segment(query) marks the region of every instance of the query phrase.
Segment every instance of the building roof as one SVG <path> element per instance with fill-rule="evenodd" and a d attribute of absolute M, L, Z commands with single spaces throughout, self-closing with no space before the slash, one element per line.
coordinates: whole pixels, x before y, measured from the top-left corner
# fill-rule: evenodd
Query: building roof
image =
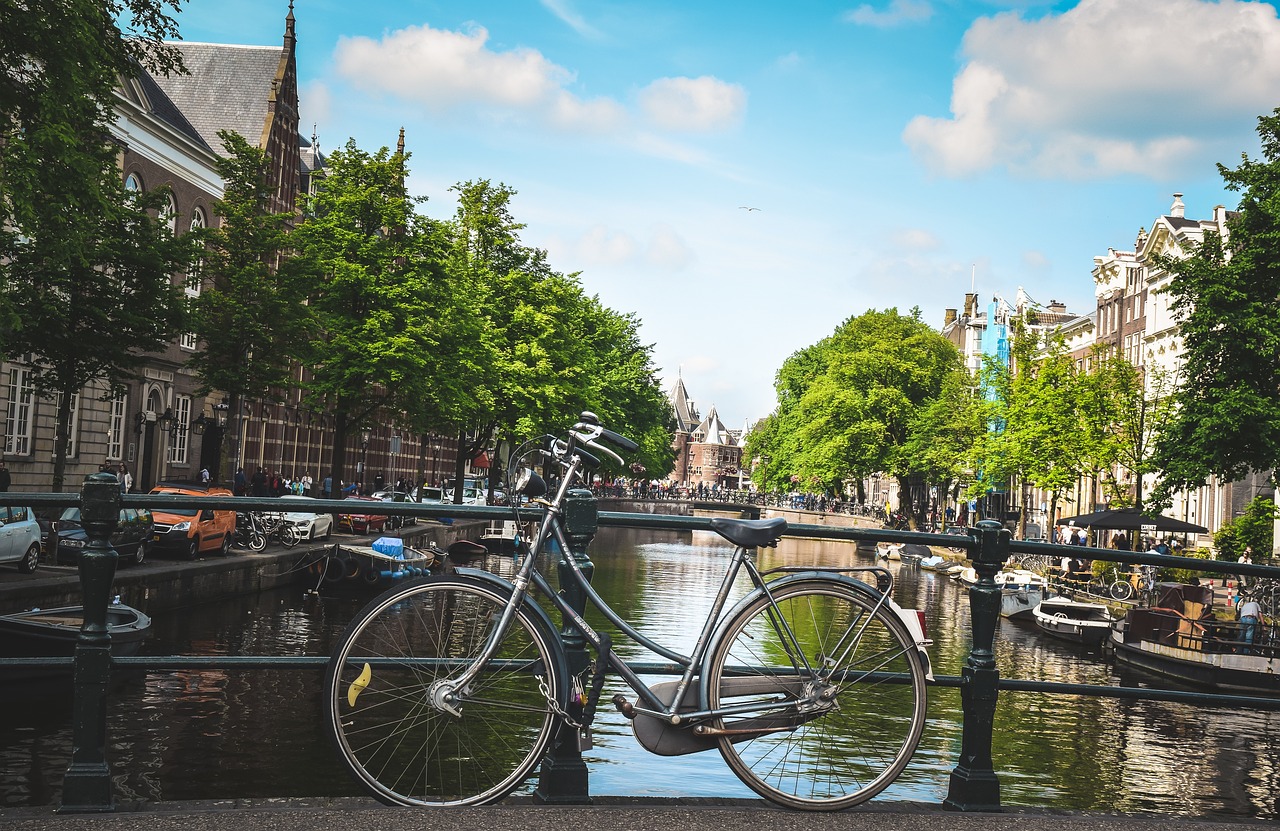
<path fill-rule="evenodd" d="M 715 407 L 712 406 L 706 417 L 696 428 L 693 433 L 702 444 L 723 445 L 734 443 L 728 437 L 728 430 L 719 418 Z"/>
<path fill-rule="evenodd" d="M 268 106 L 273 96 L 272 86 L 282 61 L 287 57 L 282 46 L 250 46 L 202 43 L 172 42 L 180 50 L 189 74 L 155 77 L 154 82 L 181 112 L 209 147 L 221 154 L 223 147 L 217 131 L 225 129 L 238 132 L 253 146 L 262 147 L 269 122 Z"/>
<path fill-rule="evenodd" d="M 678 378 L 676 384 L 668 395 L 676 418 L 678 432 L 692 433 L 699 422 L 698 412 L 689 397 L 686 389 L 681 378 Z"/>
<path fill-rule="evenodd" d="M 145 101 L 140 101 L 156 118 L 172 127 L 201 147 L 212 150 L 211 146 L 191 123 L 181 110 L 166 93 L 153 76 L 139 67 L 134 79 Z M 128 94 L 127 88 L 123 93 Z"/>

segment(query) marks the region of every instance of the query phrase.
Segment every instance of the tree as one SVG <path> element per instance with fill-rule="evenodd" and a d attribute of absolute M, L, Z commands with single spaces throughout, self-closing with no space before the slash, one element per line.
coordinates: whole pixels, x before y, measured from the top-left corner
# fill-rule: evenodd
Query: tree
<path fill-rule="evenodd" d="M 308 337 L 310 314 L 305 302 L 309 276 L 302 267 L 307 261 L 288 256 L 290 214 L 272 214 L 266 209 L 273 189 L 268 177 L 266 152 L 252 146 L 238 133 L 224 131 L 220 134 L 226 154 L 216 164 L 224 183 L 224 196 L 215 206 L 221 225 L 203 231 L 199 238 L 205 246 L 196 279 L 207 278 L 208 285 L 193 302 L 193 331 L 203 346 L 187 362 L 201 380 L 200 395 L 219 389 L 228 395 L 231 442 L 224 442 L 222 471 L 229 476 L 239 462 L 240 423 L 246 398 L 275 399 L 275 390 L 289 384 L 291 367 L 299 356 L 297 346 Z"/>
<path fill-rule="evenodd" d="M 458 283 L 444 268 L 446 238 L 437 224 L 417 214 L 404 186 L 406 157 L 383 148 L 373 155 L 359 149 L 353 140 L 330 156 L 317 195 L 306 199 L 305 218 L 290 238 L 315 280 L 309 303 L 314 322 L 313 333 L 303 352 L 309 374 L 301 382 L 309 398 L 335 415 L 331 476 L 336 484 L 344 477 L 347 438 L 375 414 L 393 414 L 434 408 L 437 412 L 477 410 L 476 395 L 484 393 L 469 382 L 484 375 L 483 343 L 467 343 L 467 333 L 478 331 L 464 296 L 473 286 Z"/>
<path fill-rule="evenodd" d="M 865 478 L 874 472 L 887 472 L 898 477 L 903 509 L 914 525 L 929 491 L 921 485 L 925 469 L 913 452 L 912 429 L 922 423 L 918 415 L 942 394 L 944 380 L 962 365 L 956 348 L 920 320 L 918 309 L 906 317 L 892 310 L 870 311 L 844 322 L 831 336 L 790 356 L 780 369 L 775 383 L 780 406 L 759 442 L 748 444 L 753 455 L 770 455 L 768 478 L 777 484 L 796 476 L 801 481 L 815 481 L 827 489 L 841 490 L 844 480 Z"/>
<path fill-rule="evenodd" d="M 1155 459 L 1155 448 L 1173 416 L 1173 378 L 1161 367 L 1151 367 L 1144 373 L 1118 355 L 1099 359 L 1095 372 L 1081 379 L 1080 407 L 1085 420 L 1083 436 L 1092 437 L 1090 457 L 1096 472 L 1118 466 L 1123 472 L 1123 479 L 1111 478 L 1103 483 L 1109 489 L 1112 506 L 1132 505 L 1141 511 L 1146 500 L 1143 486 L 1147 477 L 1159 471 Z"/>
<path fill-rule="evenodd" d="M 117 149 L 107 138 L 118 74 L 134 72 L 136 57 L 161 70 L 178 66 L 174 53 L 157 40 L 172 31 L 172 22 L 159 12 L 166 5 L 138 0 L 128 3 L 145 36 L 139 43 L 126 40 L 114 21 L 122 5 L 74 0 L 57 4 L 25 4 L 22 10 L 5 7 L 0 29 L 0 169 L 0 305 L 12 311 L 0 317 L 8 326 L 4 354 L 33 354 L 32 381 L 37 393 L 58 396 L 53 490 L 61 491 L 73 398 L 89 381 L 102 380 L 114 391 L 136 375 L 148 352 L 159 350 L 181 330 L 184 304 L 170 276 L 184 267 L 190 247 L 170 234 L 158 216 L 163 192 L 141 195 L 126 193 L 117 161 Z"/>
<path fill-rule="evenodd" d="M 1168 289 L 1184 348 L 1181 383 L 1173 398 L 1176 409 L 1171 422 L 1158 441 L 1154 461 L 1164 473 L 1152 498 L 1164 504 L 1174 491 L 1198 486 L 1214 475 L 1231 482 L 1251 471 L 1273 470 L 1280 465 L 1280 248 L 1276 242 L 1280 232 L 1280 109 L 1258 119 L 1263 157 L 1255 161 L 1244 154 L 1239 168 L 1218 167 L 1228 189 L 1242 193 L 1238 213 L 1227 220 L 1227 240 L 1210 231 L 1185 257 L 1159 256 L 1154 262 L 1174 276 Z"/>

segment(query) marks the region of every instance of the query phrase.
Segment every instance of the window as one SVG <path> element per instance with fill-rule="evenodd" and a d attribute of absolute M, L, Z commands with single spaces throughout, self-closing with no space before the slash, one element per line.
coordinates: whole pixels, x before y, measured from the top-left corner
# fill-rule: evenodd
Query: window
<path fill-rule="evenodd" d="M 33 428 L 33 406 L 34 394 L 30 379 L 30 369 L 15 366 L 10 368 L 8 388 L 8 404 L 6 426 L 5 455 L 25 456 L 30 454 Z"/>
<path fill-rule="evenodd" d="M 175 402 L 174 410 L 177 429 L 170 444 L 169 463 L 174 464 L 186 464 L 188 459 L 188 442 L 192 399 L 188 396 L 175 396 Z"/>
<path fill-rule="evenodd" d="M 80 395 L 77 393 L 72 396 L 70 404 L 70 410 L 68 420 L 68 440 L 66 452 L 66 458 L 73 458 L 78 455 L 77 447 L 79 404 Z"/>
<path fill-rule="evenodd" d="M 136 174 L 132 173 L 125 178 L 125 189 L 130 192 L 137 193 L 143 190 L 142 184 L 140 179 Z"/>
<path fill-rule="evenodd" d="M 171 234 L 176 236 L 178 219 L 176 202 L 172 194 L 170 194 L 165 205 L 161 210 L 159 214 L 159 219 L 161 223 Z"/>
<path fill-rule="evenodd" d="M 111 399 L 107 438 L 107 444 L 106 459 L 116 461 L 122 460 L 125 429 L 125 414 L 127 407 L 127 395 L 122 393 Z"/>

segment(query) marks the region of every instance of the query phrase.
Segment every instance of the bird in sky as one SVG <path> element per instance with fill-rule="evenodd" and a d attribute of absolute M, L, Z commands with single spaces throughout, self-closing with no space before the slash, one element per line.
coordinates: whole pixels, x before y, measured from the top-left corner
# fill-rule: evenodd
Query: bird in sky
<path fill-rule="evenodd" d="M 756 207 L 744 206 L 739 206 L 739 209 L 750 211 L 759 211 L 762 210 Z"/>

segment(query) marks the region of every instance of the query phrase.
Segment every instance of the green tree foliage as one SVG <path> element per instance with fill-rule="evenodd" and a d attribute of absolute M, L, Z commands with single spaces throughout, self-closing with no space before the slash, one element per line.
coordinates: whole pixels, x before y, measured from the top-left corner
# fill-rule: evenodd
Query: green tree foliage
<path fill-rule="evenodd" d="M 1080 385 L 1080 407 L 1092 470 L 1099 471 L 1117 465 L 1125 472 L 1123 480 L 1105 479 L 1103 483 L 1111 495 L 1110 504 L 1115 507 L 1132 505 L 1142 511 L 1145 499 L 1143 484 L 1147 477 L 1159 471 L 1155 459 L 1155 448 L 1173 416 L 1172 381 L 1167 372 L 1158 367 L 1150 368 L 1145 374 L 1121 357 L 1113 355 L 1099 361 L 1096 371 L 1082 378 Z"/>
<path fill-rule="evenodd" d="M 1060 338 L 1044 337 L 1021 320 L 1014 320 L 1009 366 L 990 361 L 984 369 L 988 431 L 979 441 L 978 465 L 982 480 L 970 490 L 977 496 L 999 482 L 1034 486 L 1050 493 L 1050 516 L 1054 514 L 1059 497 L 1077 481 L 1090 456 L 1089 434 L 1082 429 L 1079 405 L 1080 380 Z"/>
<path fill-rule="evenodd" d="M 383 148 L 371 155 L 351 142 L 331 155 L 317 194 L 306 201 L 305 218 L 290 238 L 314 280 L 309 302 L 315 328 L 303 354 L 308 373 L 302 383 L 310 399 L 335 415 L 332 475 L 335 482 L 344 479 L 348 436 L 377 415 L 477 409 L 476 394 L 484 392 L 470 381 L 485 374 L 483 343 L 467 342 L 477 327 L 466 294 L 470 287 L 444 271 L 445 238 L 437 224 L 417 214 L 404 186 L 406 157 Z"/>
<path fill-rule="evenodd" d="M 458 410 L 456 427 L 463 439 L 455 473 L 460 478 L 464 463 L 497 439 L 508 443 L 563 429 L 585 409 L 596 412 L 609 427 L 642 443 L 638 461 L 649 476 L 664 475 L 671 469 L 672 415 L 652 368 L 651 348 L 640 343 L 637 320 L 604 307 L 597 298 L 585 295 L 576 275 L 564 275 L 551 270 L 543 251 L 522 245 L 518 233 L 524 226 L 515 220 L 509 207 L 516 191 L 481 179 L 457 185 L 458 209 L 454 221 L 450 272 L 482 292 L 487 344 L 493 351 L 492 372 L 472 379 L 486 393 L 476 401 L 489 406 L 474 410 Z"/>
<path fill-rule="evenodd" d="M 249 144 L 239 133 L 220 132 L 226 154 L 218 162 L 218 171 L 224 182 L 224 197 L 215 205 L 222 224 L 205 230 L 198 238 L 206 245 L 193 278 L 204 277 L 209 283 L 193 301 L 193 330 L 202 345 L 187 362 L 201 381 L 200 394 L 216 390 L 226 392 L 233 420 L 229 430 L 231 441 L 223 443 L 223 474 L 229 476 L 238 460 L 239 421 L 246 398 L 274 399 L 278 389 L 288 385 L 297 345 L 308 337 L 309 310 L 305 303 L 309 276 L 301 267 L 306 261 L 285 256 L 289 247 L 288 232 L 293 214 L 272 214 L 266 209 L 273 189 L 268 177 L 267 153 Z"/>
<path fill-rule="evenodd" d="M 911 489 L 911 477 L 923 477 L 926 463 L 918 457 L 913 431 L 929 423 L 921 414 L 942 396 L 946 379 L 960 369 L 960 356 L 952 344 L 920 321 L 918 311 L 907 317 L 893 310 L 867 312 L 844 322 L 831 336 L 790 356 L 779 371 L 775 382 L 780 406 L 749 443 L 751 455 L 771 457 L 764 476 L 770 485 L 796 478 L 838 491 L 847 479 L 861 479 L 879 470 L 897 476 L 903 493 L 922 493 L 922 488 Z M 906 503 L 901 507 L 911 515 L 915 506 Z"/>
<path fill-rule="evenodd" d="M 1224 524 L 1214 535 L 1214 545 L 1218 552 L 1218 559 L 1238 561 L 1247 546 L 1252 548 L 1254 559 L 1269 557 L 1273 549 L 1274 537 L 1274 523 L 1278 516 L 1276 504 L 1272 498 L 1259 495 L 1247 505 L 1243 514 Z"/>
<path fill-rule="evenodd" d="M 1157 443 L 1156 463 L 1164 474 L 1154 497 L 1166 502 L 1173 491 L 1198 486 L 1213 474 L 1231 482 L 1247 473 L 1280 467 L 1280 245 L 1280 114 L 1279 110 L 1258 120 L 1263 158 L 1254 161 L 1244 154 L 1239 168 L 1218 167 L 1228 189 L 1242 193 L 1238 214 L 1228 220 L 1228 240 L 1210 232 L 1185 258 L 1162 256 L 1156 262 L 1174 276 L 1169 288 L 1172 309 L 1180 325 L 1185 352 L 1174 418 Z"/>
<path fill-rule="evenodd" d="M 169 4 L 137 0 L 127 4 L 143 40 L 127 41 L 114 21 L 122 5 L 74 0 L 65 3 L 6 5 L 0 13 L 0 169 L 0 308 L 0 332 L 5 332 L 4 354 L 34 354 L 33 380 L 38 392 L 58 397 L 53 488 L 61 491 L 72 399 L 90 381 L 103 380 L 115 390 L 135 375 L 147 352 L 159 350 L 179 332 L 183 316 L 181 294 L 170 278 L 184 267 L 189 247 L 171 236 L 156 217 L 166 194 L 132 195 L 125 192 L 115 149 L 107 137 L 118 74 L 134 71 L 133 59 L 141 58 L 159 70 L 177 67 L 176 55 L 158 41 L 174 31 L 163 11 Z"/>

